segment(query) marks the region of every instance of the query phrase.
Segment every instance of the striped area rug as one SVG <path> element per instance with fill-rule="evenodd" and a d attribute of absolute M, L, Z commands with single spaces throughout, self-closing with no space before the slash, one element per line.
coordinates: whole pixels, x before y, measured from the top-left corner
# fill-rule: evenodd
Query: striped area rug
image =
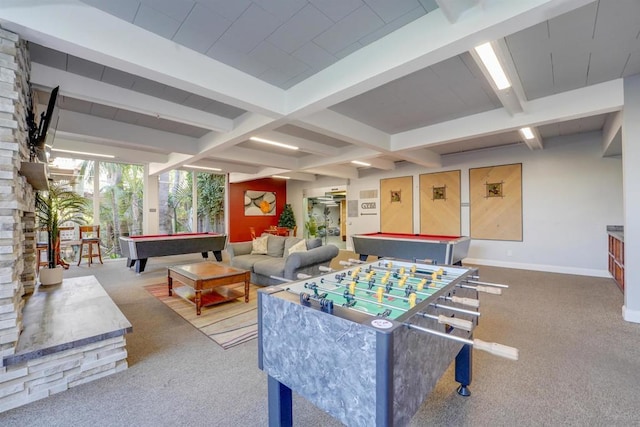
<path fill-rule="evenodd" d="M 149 293 L 157 298 L 195 327 L 225 349 L 227 349 L 251 340 L 257 337 L 257 292 L 258 287 L 252 284 L 250 286 L 250 296 L 249 303 L 245 303 L 243 298 L 203 308 L 199 317 L 196 313 L 195 304 L 176 295 L 168 296 L 167 282 L 159 284 L 149 285 L 144 287 Z"/>

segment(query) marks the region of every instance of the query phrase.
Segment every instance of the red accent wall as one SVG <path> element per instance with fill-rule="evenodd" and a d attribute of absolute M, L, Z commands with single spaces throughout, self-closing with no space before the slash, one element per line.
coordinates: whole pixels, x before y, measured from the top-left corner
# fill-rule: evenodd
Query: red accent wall
<path fill-rule="evenodd" d="M 238 242 L 251 240 L 249 227 L 254 227 L 257 235 L 260 235 L 263 231 L 271 226 L 277 226 L 278 220 L 286 202 L 286 180 L 278 179 L 266 178 L 257 180 L 230 184 L 229 205 L 229 242 Z M 244 194 L 246 190 L 264 191 L 276 193 L 276 216 L 244 216 Z"/>

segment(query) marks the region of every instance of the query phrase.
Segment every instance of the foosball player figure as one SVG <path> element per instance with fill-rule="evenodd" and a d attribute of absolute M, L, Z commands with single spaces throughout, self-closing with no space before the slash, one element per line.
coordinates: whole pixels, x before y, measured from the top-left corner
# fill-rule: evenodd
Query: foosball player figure
<path fill-rule="evenodd" d="M 345 290 L 343 295 L 344 295 L 346 301 L 343 305 L 343 306 L 348 307 L 352 307 L 356 304 L 356 300 L 354 298 L 352 294 L 350 294 L 349 290 Z"/>

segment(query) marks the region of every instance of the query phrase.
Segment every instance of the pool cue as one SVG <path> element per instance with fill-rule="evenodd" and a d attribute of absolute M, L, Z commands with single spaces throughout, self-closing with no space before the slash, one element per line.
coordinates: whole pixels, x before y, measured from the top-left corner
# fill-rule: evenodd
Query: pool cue
<path fill-rule="evenodd" d="M 471 345 L 476 349 L 485 351 L 491 354 L 513 360 L 518 360 L 519 354 L 518 349 L 516 348 L 496 343 L 487 342 L 477 339 L 471 340 L 442 332 L 433 330 L 408 323 L 404 323 L 404 325 L 411 329 L 415 329 L 419 331 L 452 340 Z"/>

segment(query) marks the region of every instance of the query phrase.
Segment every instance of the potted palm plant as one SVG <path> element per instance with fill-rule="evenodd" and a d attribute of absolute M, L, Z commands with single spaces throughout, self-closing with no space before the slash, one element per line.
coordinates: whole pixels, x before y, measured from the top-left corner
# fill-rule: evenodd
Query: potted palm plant
<path fill-rule="evenodd" d="M 87 205 L 86 199 L 80 195 L 72 191 L 67 183 L 51 182 L 48 190 L 36 193 L 35 204 L 36 216 L 39 228 L 47 232 L 47 249 L 48 263 L 47 268 L 42 269 L 39 274 L 40 283 L 44 285 L 62 283 L 62 268 L 58 266 L 59 255 L 58 251 L 59 227 L 64 223 L 70 221 L 80 224 L 84 223 L 83 215 Z"/>

